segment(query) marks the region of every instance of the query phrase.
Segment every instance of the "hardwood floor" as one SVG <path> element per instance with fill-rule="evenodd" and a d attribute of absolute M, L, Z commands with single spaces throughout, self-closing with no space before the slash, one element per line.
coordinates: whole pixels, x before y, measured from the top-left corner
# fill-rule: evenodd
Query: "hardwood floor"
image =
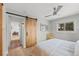
<path fill-rule="evenodd" d="M 9 49 L 9 53 L 8 56 L 46 56 L 49 55 L 45 52 L 47 51 L 44 51 L 37 47 L 25 48 L 17 47 L 19 48 Z"/>

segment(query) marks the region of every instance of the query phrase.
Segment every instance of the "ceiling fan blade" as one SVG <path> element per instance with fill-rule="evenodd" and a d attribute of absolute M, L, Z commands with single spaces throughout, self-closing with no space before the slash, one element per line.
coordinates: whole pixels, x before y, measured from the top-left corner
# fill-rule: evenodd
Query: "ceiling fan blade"
<path fill-rule="evenodd" d="M 60 9 L 61 11 L 61 8 L 64 6 L 59 5 L 57 9 L 57 13 Z"/>
<path fill-rule="evenodd" d="M 58 14 L 56 13 L 64 6 L 59 5 L 57 8 L 54 8 L 53 16 L 54 15 Z"/>
<path fill-rule="evenodd" d="M 54 13 L 53 11 L 53 15 L 56 15 L 57 14 L 56 10 Z"/>
<path fill-rule="evenodd" d="M 55 6 L 53 9 L 54 10 L 53 14 L 49 15 L 45 16 L 46 17 L 52 16 L 53 15 L 53 16 L 57 14 L 57 12 L 64 6 L 60 5 L 56 8 Z"/>
<path fill-rule="evenodd" d="M 46 15 L 48 16 L 44 16 L 46 17 L 53 16 L 51 15 Z"/>

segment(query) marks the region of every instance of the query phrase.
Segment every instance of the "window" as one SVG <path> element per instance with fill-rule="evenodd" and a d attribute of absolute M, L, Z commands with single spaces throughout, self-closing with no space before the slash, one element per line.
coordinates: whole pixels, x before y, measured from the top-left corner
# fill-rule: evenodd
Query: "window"
<path fill-rule="evenodd" d="M 58 29 L 57 27 L 58 31 L 74 31 L 74 23 L 72 22 L 68 22 L 66 23 L 62 23 L 58 24 Z"/>
<path fill-rule="evenodd" d="M 59 25 L 58 31 L 59 30 L 60 31 L 64 31 L 64 23 L 60 24 Z"/>
<path fill-rule="evenodd" d="M 66 23 L 65 30 L 68 31 L 74 31 L 74 26 L 73 22 L 69 22 L 71 23 Z"/>

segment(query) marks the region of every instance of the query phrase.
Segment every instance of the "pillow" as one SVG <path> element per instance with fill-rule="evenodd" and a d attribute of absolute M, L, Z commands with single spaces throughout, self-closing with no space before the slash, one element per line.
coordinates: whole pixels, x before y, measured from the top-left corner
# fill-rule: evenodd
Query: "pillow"
<path fill-rule="evenodd" d="M 78 40 L 75 45 L 75 49 L 74 54 L 75 56 L 79 56 L 79 40 Z"/>
<path fill-rule="evenodd" d="M 47 39 L 51 39 L 55 38 L 53 34 L 52 33 L 48 33 L 47 35 Z"/>

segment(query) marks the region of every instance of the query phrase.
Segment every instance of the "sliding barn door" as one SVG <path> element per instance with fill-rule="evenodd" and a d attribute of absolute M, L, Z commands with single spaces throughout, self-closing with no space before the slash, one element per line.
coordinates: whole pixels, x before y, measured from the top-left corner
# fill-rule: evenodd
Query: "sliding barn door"
<path fill-rule="evenodd" d="M 2 4 L 0 4 L 0 57 L 2 54 Z"/>
<path fill-rule="evenodd" d="M 36 37 L 37 37 L 36 34 L 36 30 L 37 20 L 31 18 L 27 18 L 26 23 L 26 46 L 27 48 L 30 47 L 34 46 L 37 42 Z"/>

